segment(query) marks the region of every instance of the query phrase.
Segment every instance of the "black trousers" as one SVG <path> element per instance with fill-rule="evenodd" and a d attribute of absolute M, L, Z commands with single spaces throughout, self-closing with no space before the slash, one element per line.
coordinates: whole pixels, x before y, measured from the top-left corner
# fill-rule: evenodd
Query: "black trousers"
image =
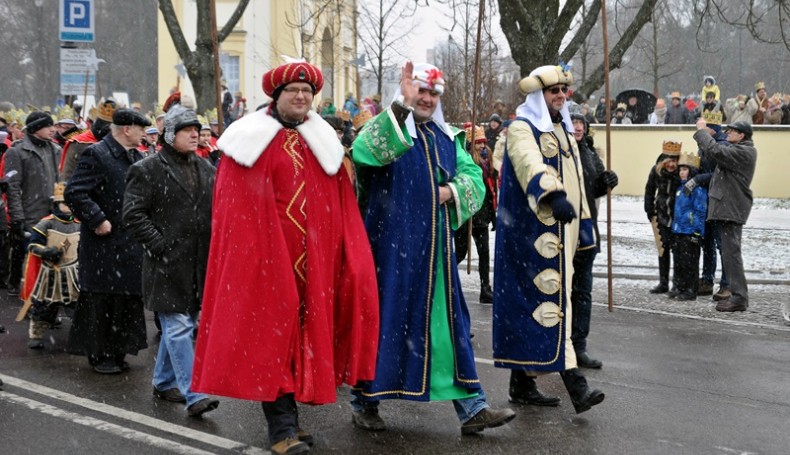
<path fill-rule="evenodd" d="M 659 273 L 660 283 L 669 286 L 670 259 L 673 249 L 674 249 L 673 240 L 674 235 L 670 227 L 658 226 L 659 235 L 660 235 L 663 248 L 663 255 L 659 256 Z M 672 285 L 673 289 L 676 285 L 674 276 Z"/>
<path fill-rule="evenodd" d="M 262 407 L 267 421 L 268 427 L 269 440 L 272 445 L 289 437 L 296 437 L 298 426 L 298 411 L 293 393 L 279 396 L 275 402 L 262 402 Z"/>
<path fill-rule="evenodd" d="M 490 262 L 488 225 L 476 226 L 473 222 L 472 233 L 472 237 L 474 241 L 479 259 L 479 274 L 482 285 L 490 285 Z M 458 263 L 466 258 L 468 251 L 468 223 L 465 223 L 454 233 L 456 258 Z"/>
<path fill-rule="evenodd" d="M 674 266 L 673 281 L 678 291 L 687 295 L 697 295 L 699 267 L 700 249 L 700 238 L 695 239 L 693 235 L 675 234 L 673 249 L 673 256 Z"/>
<path fill-rule="evenodd" d="M 743 264 L 741 246 L 743 224 L 729 222 L 718 222 L 721 230 L 721 258 L 723 268 L 729 282 L 729 288 L 732 294 L 729 300 L 735 304 L 748 304 L 748 289 Z"/>
<path fill-rule="evenodd" d="M 23 265 L 27 249 L 27 240 L 21 240 L 10 236 L 10 258 L 9 271 L 8 286 L 19 288 L 23 272 Z"/>
<path fill-rule="evenodd" d="M 572 290 L 571 294 L 572 312 L 572 331 L 571 338 L 576 354 L 586 352 L 587 348 L 587 338 L 590 328 L 592 301 L 591 296 L 593 280 L 593 264 L 598 251 L 595 247 L 589 249 L 577 251 L 573 260 L 574 272 L 572 280 Z"/>

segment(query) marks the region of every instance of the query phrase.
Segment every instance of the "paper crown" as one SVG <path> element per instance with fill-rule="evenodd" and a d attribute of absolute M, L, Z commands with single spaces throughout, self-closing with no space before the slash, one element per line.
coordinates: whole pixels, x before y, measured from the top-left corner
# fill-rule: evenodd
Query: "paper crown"
<path fill-rule="evenodd" d="M 675 98 L 680 99 L 682 99 L 681 93 L 679 91 L 675 91 L 671 93 L 670 98 L 675 99 Z"/>
<path fill-rule="evenodd" d="M 484 129 L 480 126 L 474 126 L 474 142 L 476 143 L 487 142 Z M 465 129 L 466 135 L 466 142 L 469 143 L 472 141 L 472 129 L 471 125 Z"/>
<path fill-rule="evenodd" d="M 351 114 L 349 111 L 341 110 L 336 113 L 336 116 L 345 122 L 351 121 Z"/>
<path fill-rule="evenodd" d="M 681 152 L 682 142 L 677 141 L 673 140 L 664 140 L 662 146 L 662 150 L 663 154 L 673 156 L 679 156 Z"/>
<path fill-rule="evenodd" d="M 695 154 L 685 153 L 685 152 L 680 155 L 678 162 L 678 166 L 687 166 L 692 168 L 699 169 L 700 165 L 700 157 Z"/>
<path fill-rule="evenodd" d="M 106 100 L 104 101 L 100 101 L 99 105 L 96 108 L 95 115 L 96 115 L 95 119 L 99 119 L 107 122 L 112 124 L 113 115 L 116 109 L 116 105 L 115 101 L 111 100 Z"/>
<path fill-rule="evenodd" d="M 262 80 L 262 87 L 264 92 L 267 96 L 272 97 L 277 89 L 293 82 L 304 82 L 310 84 L 314 89 L 314 93 L 318 93 L 323 86 L 324 82 L 323 76 L 319 68 L 305 61 L 297 61 L 295 62 L 290 62 L 270 70 L 263 75 Z"/>
<path fill-rule="evenodd" d="M 754 86 L 755 91 L 758 91 L 762 89 L 765 89 L 765 83 L 761 81 L 759 82 L 757 82 Z"/>
<path fill-rule="evenodd" d="M 627 108 L 626 104 L 621 102 L 622 103 L 618 103 L 615 110 L 620 110 L 624 111 L 628 109 Z"/>
<path fill-rule="evenodd" d="M 353 118 L 352 123 L 355 130 L 359 131 L 366 122 L 373 118 L 372 114 L 368 110 L 362 109 L 360 113 Z"/>
<path fill-rule="evenodd" d="M 707 124 L 714 125 L 721 125 L 723 121 L 723 116 L 721 112 L 715 111 L 702 111 L 702 117 L 706 122 Z"/>
<path fill-rule="evenodd" d="M 553 65 L 547 65 L 535 69 L 526 77 L 519 81 L 518 86 L 521 93 L 525 95 L 529 93 L 559 84 L 571 85 L 573 82 L 573 77 L 568 66 Z"/>
<path fill-rule="evenodd" d="M 52 198 L 53 202 L 65 202 L 64 194 L 66 183 L 64 182 L 59 182 L 54 184 L 54 188 Z"/>
<path fill-rule="evenodd" d="M 208 110 L 205 112 L 205 116 L 207 120 L 209 125 L 218 123 L 218 115 L 217 108 L 213 108 L 213 109 Z"/>

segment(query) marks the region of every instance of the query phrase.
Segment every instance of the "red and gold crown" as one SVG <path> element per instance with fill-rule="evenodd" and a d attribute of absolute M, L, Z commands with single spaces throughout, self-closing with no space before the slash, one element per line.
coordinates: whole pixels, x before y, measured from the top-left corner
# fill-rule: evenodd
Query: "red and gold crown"
<path fill-rule="evenodd" d="M 107 122 L 111 123 L 113 115 L 116 109 L 116 105 L 114 101 L 110 100 L 105 100 L 107 101 L 100 102 L 96 109 L 96 118 Z"/>
<path fill-rule="evenodd" d="M 262 79 L 262 87 L 265 94 L 272 98 L 277 89 L 292 82 L 304 82 L 310 84 L 314 89 L 314 93 L 318 93 L 323 86 L 324 82 L 323 76 L 319 68 L 307 62 L 290 62 L 273 69 L 265 73 Z"/>
<path fill-rule="evenodd" d="M 679 156 L 681 152 L 682 142 L 673 140 L 664 140 L 662 146 L 662 150 L 663 154 L 673 156 Z"/>
<path fill-rule="evenodd" d="M 476 143 L 487 142 L 484 129 L 480 126 L 474 126 L 474 142 Z M 465 128 L 466 136 L 466 142 L 468 143 L 472 141 L 472 129 L 471 125 Z"/>

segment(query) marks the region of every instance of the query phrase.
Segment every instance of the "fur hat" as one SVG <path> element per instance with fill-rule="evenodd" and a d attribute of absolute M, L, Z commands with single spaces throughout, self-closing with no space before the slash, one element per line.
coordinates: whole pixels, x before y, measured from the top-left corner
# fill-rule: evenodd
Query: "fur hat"
<path fill-rule="evenodd" d="M 196 113 L 192 110 L 187 108 L 180 104 L 174 104 L 167 112 L 164 122 L 164 140 L 168 145 L 173 145 L 176 133 L 180 130 L 187 127 L 194 126 L 200 129 L 201 125 Z"/>
<path fill-rule="evenodd" d="M 573 77 L 568 66 L 553 65 L 546 65 L 535 69 L 526 77 L 520 80 L 518 84 L 519 89 L 522 94 L 527 94 L 535 91 L 540 90 L 559 84 L 571 85 L 573 82 Z"/>
<path fill-rule="evenodd" d="M 303 82 L 307 83 L 313 87 L 313 94 L 317 93 L 322 89 L 324 82 L 323 76 L 319 68 L 305 61 L 290 62 L 270 70 L 263 75 L 262 82 L 262 87 L 265 94 L 272 98 L 276 99 L 279 94 L 281 89 L 287 85 L 294 82 Z"/>

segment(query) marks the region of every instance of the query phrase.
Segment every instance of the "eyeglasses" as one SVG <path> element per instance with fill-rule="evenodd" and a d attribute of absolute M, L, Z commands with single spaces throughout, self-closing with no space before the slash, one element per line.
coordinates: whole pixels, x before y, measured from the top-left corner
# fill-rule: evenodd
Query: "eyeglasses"
<path fill-rule="evenodd" d="M 305 96 L 309 95 L 312 96 L 313 94 L 313 90 L 314 89 L 310 88 L 288 87 L 283 89 L 283 92 L 295 96 L 302 92 Z"/>
<path fill-rule="evenodd" d="M 563 94 L 567 94 L 569 90 L 569 88 L 566 84 L 561 86 L 554 86 L 545 90 L 549 91 L 549 92 L 554 95 L 559 94 L 561 90 Z"/>

